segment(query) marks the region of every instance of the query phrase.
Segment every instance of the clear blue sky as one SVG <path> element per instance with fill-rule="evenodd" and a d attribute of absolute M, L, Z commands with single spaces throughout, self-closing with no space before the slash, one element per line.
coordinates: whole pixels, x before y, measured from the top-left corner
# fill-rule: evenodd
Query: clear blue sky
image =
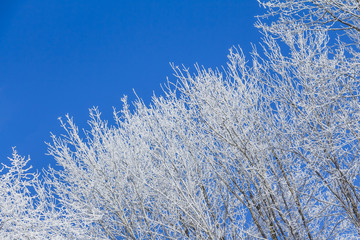
<path fill-rule="evenodd" d="M 226 64 L 228 51 L 231 46 L 241 46 L 245 53 L 251 50 L 250 44 L 259 42 L 260 34 L 253 26 L 256 20 L 254 16 L 262 12 L 256 0 L 100 0 L 22 0 L 0 0 L 0 9 L 0 162 L 4 162 L 11 153 L 11 149 L 14 145 L 21 155 L 30 155 L 34 168 L 38 169 L 54 163 L 51 157 L 45 155 L 47 148 L 44 142 L 50 140 L 50 132 L 61 134 L 57 118 L 68 113 L 73 116 L 80 128 L 87 128 L 88 109 L 97 105 L 111 124 L 113 106 L 120 108 L 121 104 L 120 99 L 124 94 L 128 95 L 130 100 L 134 99 L 133 89 L 148 104 L 153 93 L 161 94 L 160 84 L 164 83 L 167 77 L 174 80 L 169 62 L 190 67 L 197 63 L 206 67 L 219 67 Z"/>

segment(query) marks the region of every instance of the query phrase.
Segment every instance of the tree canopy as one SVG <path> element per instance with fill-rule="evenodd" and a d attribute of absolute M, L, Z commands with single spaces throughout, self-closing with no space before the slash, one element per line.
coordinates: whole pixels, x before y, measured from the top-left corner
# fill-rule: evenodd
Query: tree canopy
<path fill-rule="evenodd" d="M 130 105 L 124 96 L 121 111 L 114 110 L 114 125 L 101 119 L 99 109 L 90 109 L 89 130 L 80 131 L 70 116 L 61 121 L 65 134 L 59 137 L 53 135 L 53 142 L 49 144 L 49 152 L 60 166 L 60 169 L 48 169 L 40 182 L 38 174 L 28 173 L 25 159 L 14 153 L 9 171 L 1 174 L 0 219 L 0 236 L 4 238 L 29 239 L 48 238 L 83 239 L 358 239 L 360 235 L 360 160 L 359 156 L 360 146 L 360 50 L 360 3 L 356 0 L 314 0 L 300 1 L 271 0 L 259 2 L 268 12 L 258 18 L 256 25 L 263 34 L 263 38 L 248 61 L 239 48 L 230 48 L 227 65 L 220 70 L 206 69 L 197 65 L 195 72 L 173 65 L 175 79 L 165 84 L 163 96 L 154 96 L 149 106 L 140 99 Z"/>

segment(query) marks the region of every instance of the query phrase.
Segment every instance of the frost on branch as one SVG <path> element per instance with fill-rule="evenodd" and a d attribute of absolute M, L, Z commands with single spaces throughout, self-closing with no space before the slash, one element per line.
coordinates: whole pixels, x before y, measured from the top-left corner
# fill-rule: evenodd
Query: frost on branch
<path fill-rule="evenodd" d="M 275 17 L 275 21 L 269 25 L 259 22 L 264 34 L 261 51 L 253 51 L 251 61 L 245 59 L 241 51 L 234 48 L 230 50 L 228 65 L 221 70 L 214 70 L 196 66 L 195 72 L 173 65 L 175 79 L 164 87 L 164 96 L 154 96 L 150 105 L 145 105 L 139 98 L 130 109 L 125 97 L 122 110 L 114 113 L 115 125 L 110 125 L 100 117 L 100 112 L 95 108 L 90 110 L 89 130 L 80 131 L 71 117 L 61 122 L 66 134 L 59 137 L 53 135 L 53 143 L 49 145 L 49 152 L 60 166 L 59 170 L 50 169 L 47 174 L 48 191 L 44 192 L 38 183 L 37 176 L 29 174 L 21 166 L 3 175 L 6 189 L 15 196 L 14 203 L 4 218 L 1 225 L 14 233 L 16 228 L 29 232 L 39 232 L 37 222 L 31 216 L 48 216 L 52 223 L 46 232 L 55 233 L 64 238 L 87 239 L 330 239 L 358 239 L 360 234 L 360 158 L 360 83 L 358 2 L 354 1 L 282 1 L 274 0 L 261 3 L 270 10 L 267 17 Z M 50 208 L 52 215 L 40 215 L 48 212 L 49 200 L 39 201 L 46 192 L 51 199 L 56 199 L 56 207 Z M 13 208 L 18 206 L 24 214 L 14 216 Z M 26 189 L 30 186 L 38 186 L 34 196 Z M 20 225 L 13 221 L 18 216 L 23 220 Z M 23 159 L 14 154 L 15 163 Z M 27 226 L 28 218 L 32 221 L 31 227 Z"/>
<path fill-rule="evenodd" d="M 140 239 L 174 238 L 237 239 L 246 238 L 289 239 L 357 238 L 359 233 L 359 128 L 360 118 L 358 66 L 347 60 L 346 55 L 341 51 L 333 55 L 328 53 L 327 35 L 317 35 L 295 34 L 288 42 L 289 54 L 283 55 L 280 46 L 269 38 L 264 48 L 264 57 L 254 51 L 252 65 L 246 62 L 243 54 L 235 49 L 230 50 L 228 67 L 221 72 L 197 67 L 195 75 L 173 65 L 177 81 L 166 85 L 164 97 L 154 97 L 151 105 L 147 106 L 140 100 L 134 104 L 134 110 L 130 111 L 125 99 L 123 111 L 115 114 L 116 126 L 110 126 L 101 118 L 97 109 L 91 109 L 90 130 L 80 134 L 71 117 L 63 125 L 67 135 L 59 138 L 55 137 L 49 152 L 64 169 L 54 173 L 53 187 L 62 204 L 79 223 L 83 224 L 98 237 Z"/>
<path fill-rule="evenodd" d="M 39 174 L 31 172 L 31 166 L 28 166 L 29 159 L 19 156 L 14 148 L 12 158 L 9 158 L 11 162 L 10 166 L 3 165 L 0 177 L 0 239 L 45 239 L 56 236 L 53 231 L 51 219 L 56 217 L 55 215 L 50 209 L 46 201 L 46 191 L 39 181 Z"/>

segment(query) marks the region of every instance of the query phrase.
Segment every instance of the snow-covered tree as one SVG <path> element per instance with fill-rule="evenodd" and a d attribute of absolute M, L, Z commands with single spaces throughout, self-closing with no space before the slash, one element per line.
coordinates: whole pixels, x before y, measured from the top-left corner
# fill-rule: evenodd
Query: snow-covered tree
<path fill-rule="evenodd" d="M 48 197 L 56 199 L 56 206 L 50 209 L 53 213 L 53 230 L 61 237 L 79 239 L 358 239 L 360 235 L 360 116 L 359 5 L 357 1 L 301 0 L 287 1 L 274 0 L 261 2 L 268 10 L 267 14 L 259 18 L 257 25 L 264 34 L 261 51 L 252 51 L 252 60 L 247 62 L 240 49 L 230 49 L 228 66 L 219 71 L 197 67 L 195 73 L 173 65 L 176 79 L 166 84 L 163 96 L 155 96 L 148 107 L 139 98 L 131 109 L 124 97 L 122 110 L 114 113 L 115 125 L 111 126 L 101 118 L 98 109 L 90 110 L 90 129 L 81 133 L 70 117 L 61 122 L 67 134 L 60 137 L 53 136 L 53 143 L 49 144 L 49 152 L 60 166 L 60 170 L 49 169 L 46 180 Z M 34 204 L 31 196 L 18 184 L 12 182 L 8 186 L 22 196 L 15 199 L 29 205 L 18 204 L 26 217 L 40 216 L 29 211 L 47 212 L 48 199 Z M 38 178 L 34 174 L 30 180 L 21 183 L 25 186 Z M 8 229 L 15 224 L 1 221 Z M 30 229 L 25 224 L 21 229 Z"/>
<path fill-rule="evenodd" d="M 324 30 L 329 31 L 335 31 L 341 33 L 337 36 L 343 39 L 344 38 L 356 45 L 359 43 L 360 23 L 360 3 L 356 0 L 293 0 L 289 1 L 281 0 L 259 0 L 259 2 L 267 11 L 267 13 L 260 17 L 271 20 L 270 24 L 259 21 L 256 26 L 264 29 L 265 31 L 278 36 L 286 35 L 286 32 L 298 32 L 300 28 L 314 31 Z"/>
<path fill-rule="evenodd" d="M 12 158 L 10 158 L 11 166 L 4 165 L 0 173 L 0 239 L 7 239 L 63 239 L 58 228 L 62 223 L 57 218 L 58 212 L 55 211 L 46 189 L 39 179 L 39 174 L 31 171 L 31 166 L 27 166 L 30 159 L 20 156 L 14 148 Z"/>

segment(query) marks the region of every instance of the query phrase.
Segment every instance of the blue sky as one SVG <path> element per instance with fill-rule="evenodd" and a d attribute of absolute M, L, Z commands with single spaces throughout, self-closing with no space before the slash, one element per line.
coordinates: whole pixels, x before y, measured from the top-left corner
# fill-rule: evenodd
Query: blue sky
<path fill-rule="evenodd" d="M 164 83 L 167 77 L 174 80 L 169 62 L 190 67 L 197 63 L 206 67 L 220 67 L 226 64 L 229 47 L 241 45 L 245 53 L 251 50 L 251 43 L 258 43 L 261 36 L 253 26 L 256 20 L 254 16 L 262 13 L 256 0 L 122 0 L 113 1 L 87 0 L 80 1 L 74 0 L 22 0 L 1 0 L 0 5 L 0 154 L 2 163 L 11 153 L 11 148 L 15 146 L 20 154 L 31 157 L 34 168 L 39 169 L 50 164 L 54 166 L 54 159 L 45 155 L 47 148 L 44 142 L 50 142 L 50 132 L 57 134 L 61 133 L 58 118 L 68 113 L 73 117 L 80 128 L 87 128 L 88 109 L 98 105 L 105 119 L 112 120 L 112 107 L 121 108 L 120 98 L 125 94 L 130 100 L 134 99 L 133 89 L 148 104 L 153 93 L 161 94 L 160 84 Z"/>

